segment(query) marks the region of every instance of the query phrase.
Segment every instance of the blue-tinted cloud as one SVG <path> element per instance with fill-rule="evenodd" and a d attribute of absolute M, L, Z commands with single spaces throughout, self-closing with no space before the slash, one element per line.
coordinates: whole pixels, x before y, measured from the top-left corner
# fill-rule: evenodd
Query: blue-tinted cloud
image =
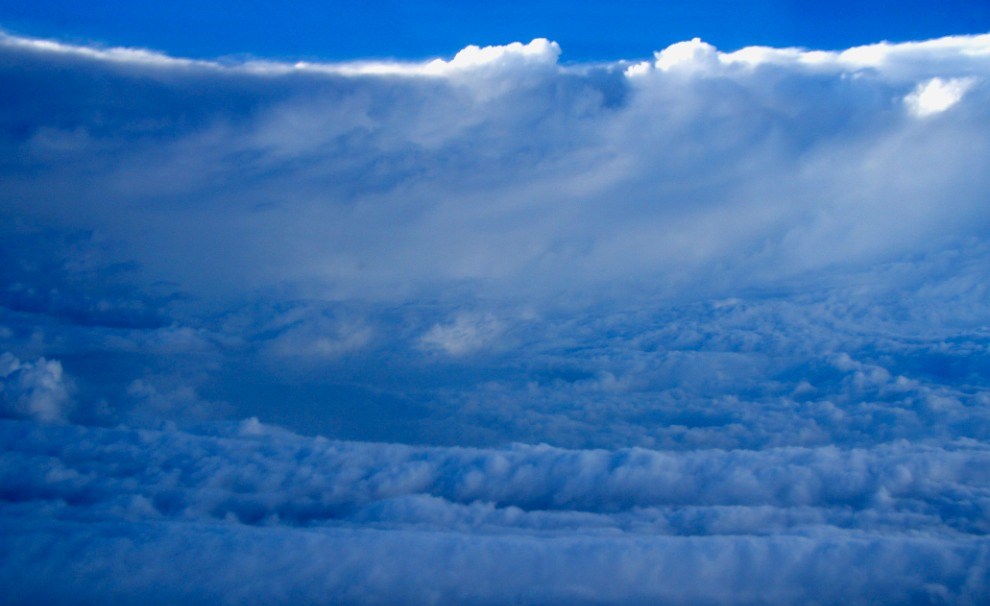
<path fill-rule="evenodd" d="M 344 66 L 257 64 L 231 67 L 175 60 L 136 51 L 92 51 L 7 38 L 10 89 L 33 93 L 12 101 L 6 139 L 16 163 L 6 207 L 22 216 L 56 212 L 63 224 L 101 232 L 154 277 L 206 296 L 288 287 L 298 295 L 395 301 L 457 286 L 488 297 L 577 296 L 606 282 L 664 295 L 714 277 L 735 286 L 833 265 L 867 263 L 916 250 L 918 241 L 966 236 L 983 227 L 979 194 L 986 189 L 974 159 L 984 157 L 981 38 L 949 39 L 925 44 L 869 47 L 833 54 L 752 49 L 724 56 L 701 42 L 673 46 L 658 54 L 656 66 L 561 67 L 550 42 L 464 51 L 450 61 L 417 65 L 357 64 Z M 955 104 L 936 121 L 915 119 L 918 90 L 933 79 L 968 83 Z M 70 79 L 46 77 L 53 64 L 68 64 Z M 937 210 L 927 201 L 936 193 L 946 202 Z M 52 98 L 51 106 L 38 108 L 37 97 Z"/>
<path fill-rule="evenodd" d="M 978 603 L 987 593 L 986 511 L 990 504 L 989 451 L 981 444 L 967 442 L 923 449 L 903 442 L 870 449 L 806 448 L 753 451 L 699 450 L 683 454 L 643 450 L 577 451 L 523 445 L 497 450 L 421 448 L 303 438 L 248 421 L 210 434 L 89 429 L 1 422 L 7 452 L 3 463 L 4 585 L 16 588 L 14 602 L 114 597 L 130 602 L 154 586 L 157 601 L 312 601 L 432 603 L 436 601 L 543 602 L 787 603 L 832 599 L 864 604 L 877 594 L 892 602 Z M 45 574 L 36 565 L 45 552 Z M 196 570 L 223 571 L 205 576 Z M 92 572 L 72 574 L 78 566 Z"/>
<path fill-rule="evenodd" d="M 592 65 L 560 63 L 560 46 L 546 40 L 466 50 L 447 60 L 334 64 L 184 60 L 137 49 L 99 49 L 7 36 L 0 39 L 0 399 L 2 583 L 16 602 L 138 600 L 225 602 L 733 603 L 858 602 L 981 603 L 987 597 L 987 443 L 990 438 L 990 215 L 987 211 L 989 37 L 961 37 L 827 52 L 753 47 L 726 54 L 699 40 L 671 45 L 651 58 Z"/>
<path fill-rule="evenodd" d="M 987 430 L 980 403 L 985 382 L 986 184 L 986 35 L 836 51 L 752 48 L 726 54 L 699 40 L 672 45 L 648 61 L 562 66 L 557 45 L 545 40 L 466 50 L 449 59 L 415 63 L 287 64 L 261 61 L 233 64 L 176 59 L 142 50 L 89 48 L 4 36 L 4 180 L 3 349 L 27 363 L 57 360 L 76 387 L 75 419 L 104 423 L 248 416 L 351 438 L 489 444 L 518 440 L 584 446 L 798 445 L 900 438 L 984 437 Z M 842 358 L 889 375 L 889 384 L 864 384 Z M 948 406 L 946 422 L 933 424 L 935 399 Z"/>
<path fill-rule="evenodd" d="M 50 361 L 43 358 L 33 362 L 23 363 L 9 352 L 5 352 L 0 358 L 0 417 L 32 419 L 43 422 L 65 422 L 72 404 L 72 385 L 65 378 L 61 364 L 57 361 Z"/>

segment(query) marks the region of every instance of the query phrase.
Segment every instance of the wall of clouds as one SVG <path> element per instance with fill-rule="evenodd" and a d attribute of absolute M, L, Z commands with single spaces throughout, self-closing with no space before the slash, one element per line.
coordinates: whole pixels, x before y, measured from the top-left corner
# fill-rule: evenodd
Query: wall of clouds
<path fill-rule="evenodd" d="M 464 51 L 450 61 L 411 66 L 221 65 L 48 46 L 7 36 L 5 78 L 14 94 L 6 101 L 7 211 L 77 229 L 100 231 L 153 278 L 202 295 L 239 294 L 282 287 L 313 296 L 397 301 L 459 286 L 476 296 L 513 299 L 591 296 L 603 282 L 659 296 L 711 280 L 736 288 L 837 265 L 863 265 L 983 233 L 981 158 L 986 157 L 983 37 L 825 53 L 747 49 L 726 55 L 700 42 L 675 44 L 650 63 L 593 67 L 559 65 L 557 46 L 546 42 Z"/>
<path fill-rule="evenodd" d="M 740 394 L 739 385 L 784 382 L 777 397 L 815 380 L 801 376 L 843 354 L 917 382 L 918 358 L 985 347 L 986 174 L 986 35 L 834 51 L 754 48 L 724 54 L 698 40 L 671 45 L 650 61 L 589 65 L 561 63 L 561 48 L 549 41 L 464 50 L 452 59 L 413 64 L 222 63 L 171 58 L 142 50 L 80 47 L 3 35 L 3 116 L 3 349 L 22 360 L 57 359 L 79 389 L 76 415 L 109 421 L 145 407 L 135 393 L 182 394 L 171 415 L 166 395 L 152 417 L 246 415 L 356 438 L 488 442 L 521 439 L 576 445 L 602 427 L 596 420 L 566 431 L 567 420 L 551 414 L 533 434 L 506 429 L 512 418 L 448 423 L 444 406 L 462 414 L 469 399 L 497 416 L 504 400 L 539 412 L 548 398 L 571 400 L 608 382 L 612 392 L 686 390 L 701 406 Z M 717 335 L 692 340 L 673 327 L 723 319 L 762 344 L 747 351 Z M 671 445 L 668 439 L 626 433 L 590 439 L 595 445 Z M 849 394 L 840 380 L 817 391 L 822 399 Z M 287 394 L 277 412 L 265 402 L 275 393 Z M 936 380 L 921 389 L 960 391 Z M 410 420 L 432 417 L 430 431 Z M 901 344 L 922 331 L 925 343 Z"/>
<path fill-rule="evenodd" d="M 589 65 L 567 63 L 565 50 L 546 40 L 463 50 L 451 59 L 419 63 L 192 62 L 143 50 L 84 47 L 0 34 L 0 525 L 0 582 L 14 603 L 61 602 L 524 603 L 983 603 L 988 591 L 986 443 L 990 440 L 990 214 L 988 210 L 990 36 L 972 36 L 835 51 L 749 48 L 726 54 L 697 39 L 673 45 L 649 59 Z"/>

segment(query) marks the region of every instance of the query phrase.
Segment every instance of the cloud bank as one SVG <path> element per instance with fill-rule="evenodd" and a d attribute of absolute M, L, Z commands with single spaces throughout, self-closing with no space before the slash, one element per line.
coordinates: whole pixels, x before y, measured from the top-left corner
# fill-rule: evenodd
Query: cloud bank
<path fill-rule="evenodd" d="M 3 467 L 4 583 L 14 604 L 33 600 L 84 601 L 109 595 L 124 601 L 149 599 L 158 602 L 430 603 L 453 600 L 486 603 L 776 603 L 845 601 L 870 604 L 878 594 L 891 603 L 980 603 L 989 588 L 986 510 L 990 507 L 990 453 L 983 444 L 962 443 L 927 449 L 900 443 L 870 449 L 802 448 L 744 451 L 699 450 L 683 454 L 643 450 L 579 451 L 520 445 L 506 449 L 424 448 L 303 438 L 250 420 L 207 434 L 57 427 L 5 421 L 0 426 L 8 450 Z"/>
<path fill-rule="evenodd" d="M 11 601 L 210 603 L 985 603 L 988 593 L 990 369 L 990 180 L 990 34 L 828 51 L 750 47 L 726 54 L 698 39 L 670 45 L 650 59 L 574 65 L 551 40 L 463 50 L 448 60 L 344 63 L 186 60 L 146 50 L 86 47 L 0 34 L 0 516 L 0 583 Z"/>
<path fill-rule="evenodd" d="M 976 235 L 982 228 L 980 194 L 987 188 L 976 159 L 984 157 L 986 36 L 860 48 L 838 53 L 754 48 L 724 55 L 701 41 L 676 44 L 657 54 L 656 62 L 587 67 L 557 64 L 558 47 L 546 41 L 463 51 L 451 60 L 412 65 L 225 65 L 171 59 L 142 51 L 86 49 L 7 37 L 9 87 L 34 94 L 7 100 L 8 212 L 38 220 L 55 213 L 62 227 L 98 231 L 152 277 L 204 296 L 241 296 L 275 288 L 323 298 L 362 298 L 392 303 L 459 286 L 478 297 L 542 299 L 596 292 L 606 284 L 663 296 L 716 279 L 736 288 L 828 267 L 866 264 L 918 251 L 918 242 Z M 60 82 L 48 75 L 60 64 L 72 75 Z"/>

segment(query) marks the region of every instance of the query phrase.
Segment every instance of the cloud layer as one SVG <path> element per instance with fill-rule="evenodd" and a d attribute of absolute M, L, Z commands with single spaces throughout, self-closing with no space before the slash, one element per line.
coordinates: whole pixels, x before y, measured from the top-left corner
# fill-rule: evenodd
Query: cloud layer
<path fill-rule="evenodd" d="M 108 595 L 132 602 L 154 587 L 153 603 L 176 601 L 239 603 L 266 601 L 421 604 L 439 601 L 573 603 L 776 603 L 844 601 L 865 604 L 878 594 L 890 602 L 978 604 L 988 591 L 987 511 L 990 506 L 990 450 L 973 442 L 923 449 L 903 442 L 870 449 L 799 448 L 746 451 L 698 450 L 683 454 L 645 450 L 577 451 L 523 445 L 497 450 L 423 448 L 302 438 L 249 420 L 210 434 L 54 427 L 7 421 L 0 425 L 7 452 L 3 464 L 4 586 L 15 587 L 14 603 L 44 599 L 82 601 Z M 43 553 L 46 569 L 36 567 Z"/>
<path fill-rule="evenodd" d="M 0 34 L 0 509 L 0 583 L 12 602 L 397 603 L 983 603 L 988 595 L 990 368 L 990 175 L 990 35 L 824 51 L 751 47 L 727 54 L 698 39 L 672 45 L 647 60 L 573 65 L 550 40 L 462 50 L 452 58 L 417 63 L 218 62 L 173 58 L 142 49 L 91 48 Z"/>
<path fill-rule="evenodd" d="M 977 168 L 984 154 L 986 36 L 826 53 L 753 48 L 726 55 L 699 41 L 676 44 L 658 54 L 655 62 L 594 67 L 558 65 L 556 45 L 544 41 L 463 51 L 451 60 L 415 65 L 224 65 L 170 59 L 142 51 L 85 49 L 5 37 L 9 88 L 34 93 L 9 100 L 6 144 L 10 151 L 8 212 L 40 220 L 55 213 L 63 227 L 98 231 L 153 278 L 203 296 L 242 296 L 279 287 L 300 295 L 395 302 L 458 286 L 480 297 L 537 299 L 595 293 L 606 285 L 658 295 L 698 288 L 711 278 L 736 288 L 828 267 L 867 264 L 975 234 L 986 227 L 979 199 L 987 184 Z M 61 64 L 72 76 L 56 81 L 47 74 Z"/>
<path fill-rule="evenodd" d="M 981 298 L 985 255 L 987 35 L 869 46 L 838 52 L 759 48 L 723 53 L 699 40 L 674 44 L 649 61 L 591 65 L 563 65 L 552 41 L 463 50 L 451 59 L 417 63 L 285 64 L 259 60 L 233 64 L 177 59 L 138 49 L 98 49 L 6 36 L 0 42 L 4 86 L 3 167 L 4 349 L 21 360 L 56 359 L 80 387 L 76 416 L 99 407 L 105 420 L 135 408 L 130 387 L 136 380 L 163 393 L 183 392 L 199 416 L 234 409 L 302 429 L 318 418 L 356 415 L 314 409 L 314 401 L 382 402 L 387 417 L 422 417 L 432 405 L 461 406 L 466 398 L 533 406 L 518 390 L 547 376 L 615 378 L 612 387 L 659 388 L 644 367 L 665 368 L 668 389 L 690 388 L 704 374 L 720 373 L 725 390 L 697 397 L 740 396 L 730 385 L 776 380 L 830 364 L 831 356 L 845 354 L 900 375 L 900 344 L 874 341 L 880 323 L 906 338 L 922 330 L 932 356 L 949 339 L 984 343 Z M 750 309 L 731 323 L 755 337 L 783 334 L 770 366 L 766 351 L 739 351 L 739 343 L 702 343 L 675 362 L 684 334 L 657 338 L 658 322 L 695 324 L 735 313 Z M 339 435 L 400 440 L 408 424 L 380 434 L 371 426 Z M 561 440 L 554 432 L 526 436 L 496 427 L 492 439 Z M 256 393 L 292 392 L 277 415 Z M 509 398 L 478 396 L 508 382 L 515 385 Z M 238 388 L 245 374 L 259 378 L 255 390 Z M 567 379 L 550 397 L 573 398 Z M 708 312 L 710 303 L 733 300 L 741 305 Z M 595 444 L 626 444 L 618 435 Z M 318 431 L 345 431 L 323 422 Z"/>

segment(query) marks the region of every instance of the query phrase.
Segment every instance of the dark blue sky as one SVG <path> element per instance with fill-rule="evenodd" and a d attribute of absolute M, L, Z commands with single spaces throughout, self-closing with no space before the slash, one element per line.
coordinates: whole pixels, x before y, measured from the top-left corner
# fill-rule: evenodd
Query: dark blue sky
<path fill-rule="evenodd" d="M 269 0 L 144 2 L 45 0 L 1 0 L 0 26 L 19 34 L 107 44 L 147 47 L 182 56 L 207 57 L 246 54 L 269 57 L 335 59 L 374 57 L 414 58 L 451 55 L 468 44 L 488 45 L 546 37 L 561 43 L 564 62 L 646 57 L 669 44 L 698 36 L 726 51 L 749 45 L 790 46 L 835 49 L 884 40 L 901 41 L 990 31 L 990 4 L 984 0 L 945 0 L 937 3 L 921 0 L 817 3 L 792 0 L 660 2 L 636 0 L 619 3 L 506 1 L 487 5 L 436 1 L 300 2 L 289 4 Z"/>

